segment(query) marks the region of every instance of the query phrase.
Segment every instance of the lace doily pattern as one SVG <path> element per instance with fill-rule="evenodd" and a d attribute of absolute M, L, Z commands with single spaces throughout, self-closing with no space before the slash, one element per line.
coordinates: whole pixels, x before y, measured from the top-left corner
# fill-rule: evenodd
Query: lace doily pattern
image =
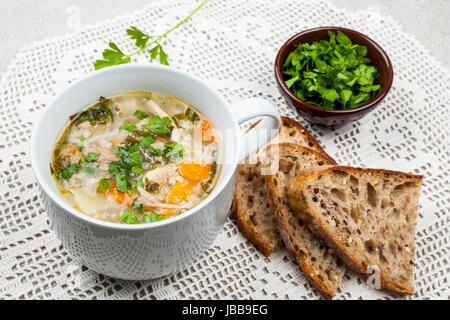
<path fill-rule="evenodd" d="M 273 102 L 282 114 L 298 119 L 317 137 L 326 149 L 339 163 L 358 166 L 397 169 L 425 175 L 416 232 L 415 298 L 449 298 L 450 251 L 449 136 L 450 118 L 448 109 L 450 86 L 449 72 L 430 56 L 422 45 L 401 30 L 392 19 L 370 11 L 351 13 L 336 8 L 325 1 L 295 0 L 276 0 L 247 1 L 229 0 L 210 2 L 186 24 L 172 33 L 164 43 L 171 65 L 195 74 L 213 84 L 231 102 L 246 98 L 260 96 Z M 123 50 L 132 51 L 133 45 L 125 35 L 125 29 L 132 25 L 156 33 L 163 31 L 178 21 L 196 6 L 190 1 L 161 1 L 134 13 L 84 28 L 78 32 L 25 47 L 10 64 L 0 83 L 0 298 L 37 299 L 223 299 L 314 299 L 320 297 L 305 280 L 295 260 L 283 249 L 266 259 L 242 237 L 231 220 L 227 222 L 211 248 L 186 269 L 174 275 L 150 281 L 123 281 L 102 276 L 81 265 L 69 256 L 49 227 L 46 213 L 41 205 L 28 154 L 32 127 L 51 98 L 72 82 L 93 70 L 93 61 L 98 58 L 109 40 L 114 40 Z M 395 70 L 394 84 L 389 95 L 377 109 L 363 119 L 338 129 L 323 128 L 303 122 L 292 108 L 287 107 L 276 88 L 273 72 L 273 64 L 278 48 L 295 32 L 322 25 L 337 25 L 358 30 L 376 40 L 389 54 Z M 357 275 L 347 274 L 336 295 L 337 299 L 399 298 L 386 292 L 369 289 Z M 139 62 L 145 62 L 147 57 L 141 56 Z"/>

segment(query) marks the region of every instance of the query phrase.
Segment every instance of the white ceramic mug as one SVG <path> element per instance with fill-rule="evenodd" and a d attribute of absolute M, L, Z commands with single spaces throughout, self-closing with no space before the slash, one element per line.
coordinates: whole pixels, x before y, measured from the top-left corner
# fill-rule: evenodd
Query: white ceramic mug
<path fill-rule="evenodd" d="M 121 279 L 138 280 L 161 277 L 181 270 L 191 263 L 212 244 L 228 215 L 232 200 L 238 162 L 268 141 L 269 135 L 255 143 L 248 143 L 249 138 L 240 133 L 239 124 L 254 117 L 265 116 L 252 133 L 256 134 L 259 129 L 264 130 L 277 129 L 280 124 L 280 117 L 276 109 L 267 101 L 258 98 L 229 105 L 218 92 L 200 79 L 187 73 L 169 67 L 150 65 L 130 64 L 107 68 L 94 72 L 71 85 L 54 99 L 45 109 L 33 131 L 31 142 L 31 160 L 33 169 L 41 190 L 40 195 L 48 215 L 51 226 L 67 251 L 76 259 L 88 267 L 100 273 Z M 142 90 L 163 92 L 180 98 L 196 107 L 207 117 L 220 132 L 231 131 L 235 133 L 222 135 L 222 144 L 224 161 L 218 183 L 209 196 L 197 206 L 177 216 L 158 222 L 134 225 L 120 224 L 94 219 L 71 207 L 62 197 L 50 172 L 49 166 L 55 142 L 71 115 L 83 109 L 101 96 L 110 96 L 117 93 Z"/>

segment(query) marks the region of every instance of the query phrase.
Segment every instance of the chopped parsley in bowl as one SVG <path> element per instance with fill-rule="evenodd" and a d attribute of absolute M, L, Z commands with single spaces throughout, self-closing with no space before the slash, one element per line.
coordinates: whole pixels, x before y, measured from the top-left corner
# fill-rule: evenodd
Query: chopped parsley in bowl
<path fill-rule="evenodd" d="M 329 40 L 321 40 L 310 43 L 300 43 L 287 57 L 282 66 L 283 77 L 286 85 L 298 98 L 310 104 L 327 109 L 352 109 L 363 105 L 372 100 L 382 87 L 377 82 L 379 75 L 377 68 L 370 64 L 371 60 L 366 56 L 368 47 L 354 43 L 341 31 L 335 32 L 328 30 Z"/>

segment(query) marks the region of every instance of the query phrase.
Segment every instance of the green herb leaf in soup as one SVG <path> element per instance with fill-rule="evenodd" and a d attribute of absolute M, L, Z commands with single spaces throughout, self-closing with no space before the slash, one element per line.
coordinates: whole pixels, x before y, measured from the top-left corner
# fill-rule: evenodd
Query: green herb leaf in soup
<path fill-rule="evenodd" d="M 159 157 L 160 155 L 161 157 L 162 151 L 159 149 L 157 149 L 152 147 L 148 147 L 146 150 L 150 153 Z"/>
<path fill-rule="evenodd" d="M 128 122 L 124 122 L 120 127 L 121 130 L 125 130 L 130 132 L 132 133 L 136 130 L 136 126 L 127 121 Z"/>
<path fill-rule="evenodd" d="M 97 103 L 91 107 L 81 113 L 76 119 L 76 126 L 88 120 L 92 126 L 99 125 L 103 125 L 114 120 L 114 116 L 112 110 L 107 106 L 110 102 L 109 100 L 103 97 L 100 97 Z"/>
<path fill-rule="evenodd" d="M 69 167 L 63 170 L 58 172 L 58 176 L 64 179 L 70 179 L 74 174 L 78 173 L 80 166 L 77 164 L 71 164 Z"/>
<path fill-rule="evenodd" d="M 136 210 L 140 213 L 143 213 L 143 205 L 136 202 L 134 202 L 132 206 L 132 208 Z"/>
<path fill-rule="evenodd" d="M 160 215 L 152 213 L 148 213 L 144 215 L 144 223 L 150 223 L 159 221 L 163 220 L 163 217 Z"/>
<path fill-rule="evenodd" d="M 116 187 L 117 191 L 122 192 L 124 193 L 128 191 L 128 186 L 127 177 L 126 173 L 122 172 L 121 172 L 114 175 L 116 182 Z"/>
<path fill-rule="evenodd" d="M 145 118 L 149 117 L 149 114 L 142 111 L 138 109 L 138 110 L 135 111 L 133 115 L 137 118 L 141 120 L 145 119 Z"/>
<path fill-rule="evenodd" d="M 198 115 L 193 109 L 189 108 L 187 108 L 186 112 L 185 110 L 185 115 L 187 119 L 191 120 L 193 122 L 198 121 L 200 119 Z"/>
<path fill-rule="evenodd" d="M 154 116 L 149 120 L 148 124 L 144 125 L 141 126 L 146 129 L 147 129 L 156 135 L 166 135 L 170 133 L 171 132 L 170 123 L 171 125 L 171 120 L 167 117 L 160 118 L 159 116 Z"/>
<path fill-rule="evenodd" d="M 138 142 L 141 147 L 144 148 L 151 146 L 156 140 L 152 137 L 150 135 L 139 140 L 139 142 Z"/>
<path fill-rule="evenodd" d="M 109 179 L 103 178 L 105 179 L 101 179 L 97 187 L 97 192 L 100 192 L 106 190 L 110 190 L 112 189 L 112 185 L 111 184 L 110 179 Z"/>
<path fill-rule="evenodd" d="M 183 156 L 183 146 L 174 142 L 173 143 L 167 144 L 166 143 L 165 147 L 163 151 L 164 158 L 168 161 L 173 160 L 171 161 L 176 161 Z"/>
<path fill-rule="evenodd" d="M 139 221 L 137 217 L 131 211 L 127 209 L 127 211 L 126 209 L 122 215 L 121 214 L 120 220 L 126 223 L 127 224 L 135 224 L 139 223 Z"/>
<path fill-rule="evenodd" d="M 86 162 L 91 163 L 96 161 L 100 155 L 100 153 L 89 152 L 86 158 Z"/>
<path fill-rule="evenodd" d="M 85 167 L 83 168 L 84 172 L 85 172 L 91 175 L 95 174 L 96 171 L 95 168 L 89 167 Z"/>
<path fill-rule="evenodd" d="M 194 123 L 195 122 L 200 120 L 199 116 L 198 115 L 193 109 L 188 107 L 184 113 L 179 113 L 174 115 L 174 118 L 179 121 L 187 119 Z"/>

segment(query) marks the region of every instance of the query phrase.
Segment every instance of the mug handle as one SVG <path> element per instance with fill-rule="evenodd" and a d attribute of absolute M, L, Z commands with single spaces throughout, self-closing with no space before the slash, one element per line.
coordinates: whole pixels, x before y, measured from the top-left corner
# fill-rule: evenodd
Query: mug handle
<path fill-rule="evenodd" d="M 265 116 L 255 127 L 256 130 L 249 130 L 244 134 L 239 157 L 239 162 L 240 162 L 266 144 L 276 133 L 281 124 L 281 119 L 279 113 L 272 103 L 262 98 L 252 98 L 234 103 L 230 105 L 231 109 L 234 114 L 236 119 L 239 124 L 256 117 Z"/>

